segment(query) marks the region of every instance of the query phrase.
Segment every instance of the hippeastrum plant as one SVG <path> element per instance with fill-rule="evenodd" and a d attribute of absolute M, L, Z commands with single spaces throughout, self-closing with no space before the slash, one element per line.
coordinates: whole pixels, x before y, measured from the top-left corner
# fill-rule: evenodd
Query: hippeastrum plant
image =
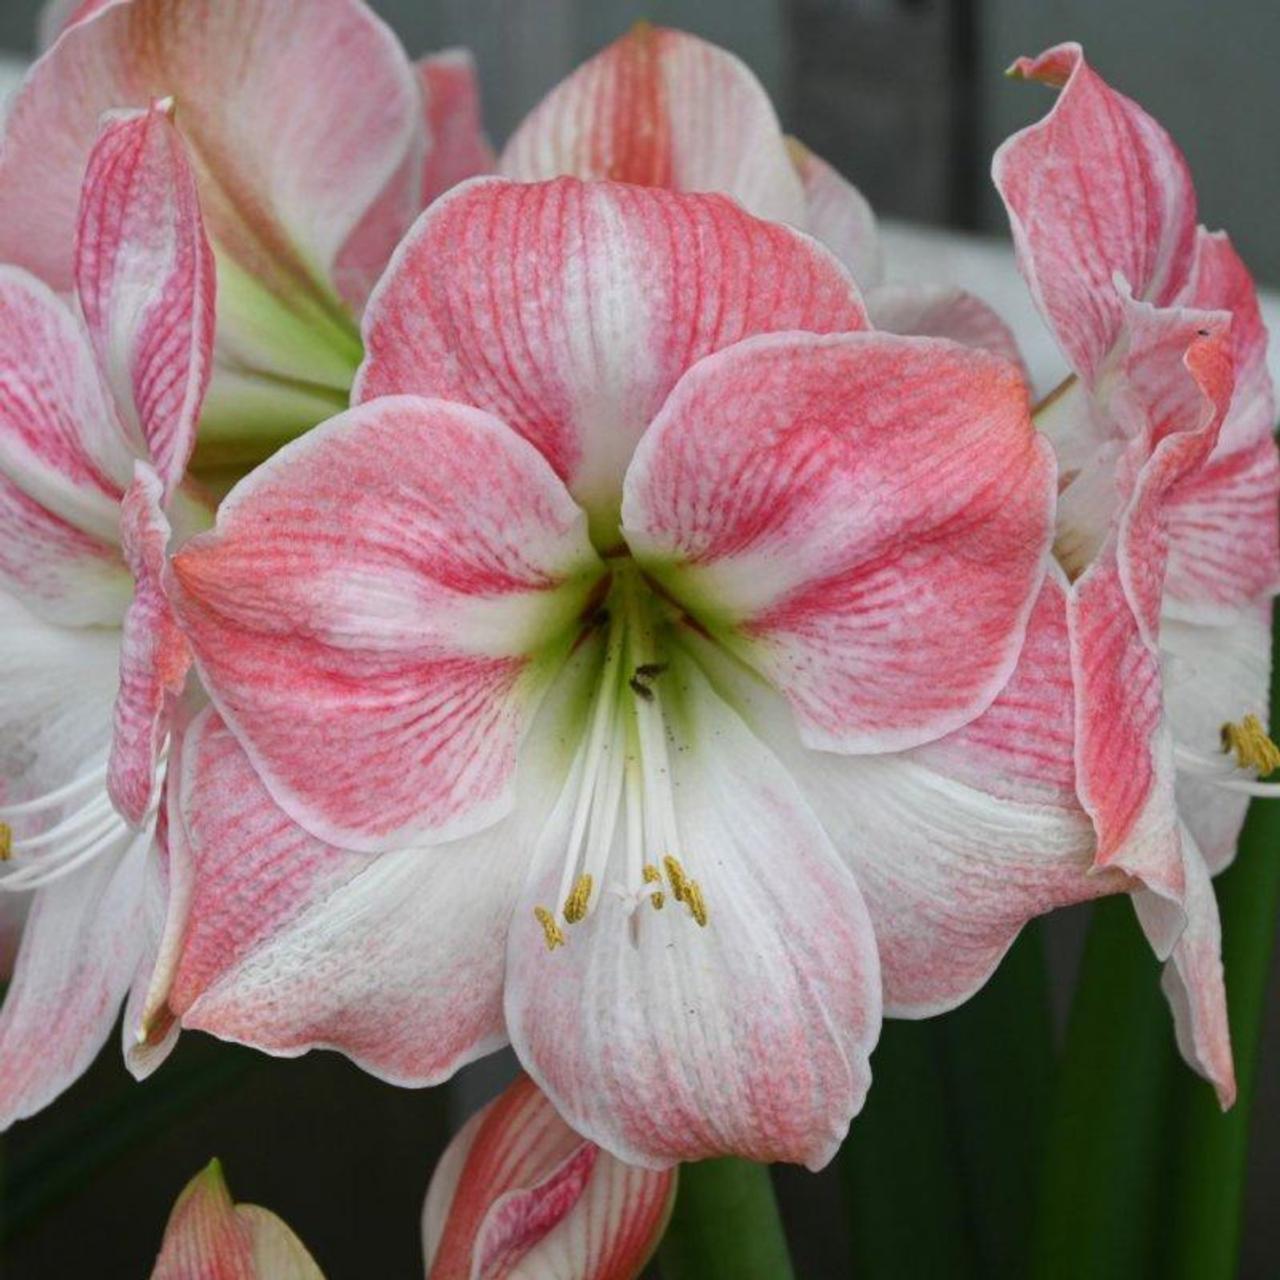
<path fill-rule="evenodd" d="M 1064 579 L 1049 563 L 1055 483 L 1050 449 L 1032 430 L 1022 374 L 1000 357 L 942 340 L 871 333 L 857 287 L 832 254 L 801 233 L 757 219 L 726 198 L 565 179 L 531 184 L 476 179 L 437 202 L 416 224 L 370 304 L 355 407 L 285 448 L 228 495 L 213 532 L 185 544 L 165 579 L 213 704 L 186 729 L 175 791 L 167 1012 L 187 1025 L 286 1055 L 328 1045 L 396 1083 L 431 1084 L 507 1040 L 572 1129 L 626 1162 L 652 1167 L 720 1152 L 824 1164 L 862 1102 L 882 1008 L 918 1017 L 957 1005 L 985 981 L 1026 920 L 1056 904 L 1129 885 L 1118 875 L 1088 877 L 1093 833 L 1075 798 Z"/>
<path fill-rule="evenodd" d="M 189 148 L 219 272 L 215 373 L 201 420 L 198 464 L 242 465 L 344 406 L 361 353 L 358 313 L 396 243 L 421 208 L 448 184 L 488 167 L 490 155 L 479 131 L 470 63 L 454 54 L 413 67 L 392 33 L 358 0 L 93 0 L 72 12 L 49 15 L 61 34 L 29 72 L 9 111 L 0 148 L 0 258 L 21 265 L 62 293 L 73 286 L 76 202 L 85 163 L 103 112 L 173 96 L 178 126 Z"/>
<path fill-rule="evenodd" d="M 688 33 L 640 23 L 557 84 L 517 128 L 501 155 L 497 168 L 504 176 L 525 181 L 571 176 L 593 180 L 606 179 L 686 191 L 716 191 L 732 195 L 757 216 L 782 221 L 814 235 L 842 260 L 862 289 L 873 325 L 885 331 L 942 337 L 993 350 L 1020 364 L 1016 341 L 1006 325 L 985 303 L 960 288 L 887 283 L 874 215 L 859 190 L 802 143 L 784 135 L 769 96 L 751 70 L 733 54 Z"/>
<path fill-rule="evenodd" d="M 1006 142 L 995 157 L 994 177 L 1008 208 L 1022 271 L 1071 368 L 1071 375 L 1037 410 L 1036 421 L 1054 443 L 1062 476 L 1055 550 L 1072 580 L 1068 609 L 1076 684 L 1079 789 L 1098 833 L 1097 866 L 1122 869 L 1143 883 L 1134 906 L 1159 955 L 1171 957 L 1164 979 L 1184 1056 L 1231 1102 L 1235 1086 L 1223 993 L 1217 909 L 1209 877 L 1231 863 L 1249 794 L 1275 794 L 1276 787 L 1255 780 L 1280 765 L 1265 729 L 1270 671 L 1270 600 L 1280 582 L 1280 465 L 1273 436 L 1275 401 L 1265 362 L 1266 340 L 1252 280 L 1226 237 L 1197 227 L 1195 194 L 1184 158 L 1160 125 L 1094 73 L 1075 44 L 1014 63 L 1013 74 L 1061 89 L 1050 115 Z"/>
<path fill-rule="evenodd" d="M 212 512 L 182 481 L 210 368 L 214 325 L 214 267 L 198 208 L 195 181 L 167 102 L 109 117 L 89 158 L 76 235 L 74 312 L 37 279 L 14 267 L 0 268 L 0 585 L 6 605 L 0 639 L 5 695 L 0 721 L 4 766 L 0 808 L 0 892 L 34 895 L 0 1019 L 0 1124 L 29 1114 L 55 1097 L 87 1067 L 110 1032 L 124 995 L 137 980 L 125 1026 L 127 1048 L 140 1034 L 152 956 L 146 956 L 148 897 L 162 872 L 155 855 L 159 781 L 170 717 L 189 667 L 188 650 L 170 615 L 160 581 L 173 518 L 177 537 L 211 524 Z"/>
<path fill-rule="evenodd" d="M 433 1172 L 424 1207 L 422 1233 L 428 1280 L 496 1280 L 513 1275 L 532 1280 L 631 1280 L 641 1273 L 665 1230 L 675 1196 L 676 1171 L 652 1171 L 626 1165 L 570 1130 L 532 1080 L 523 1075 L 494 1101 L 470 1118 L 451 1142 Z"/>
<path fill-rule="evenodd" d="M 187 1185 L 174 1205 L 150 1280 L 324 1280 L 323 1274 L 301 1241 L 277 1215 L 255 1205 L 234 1204 L 217 1160 L 213 1161 Z"/>

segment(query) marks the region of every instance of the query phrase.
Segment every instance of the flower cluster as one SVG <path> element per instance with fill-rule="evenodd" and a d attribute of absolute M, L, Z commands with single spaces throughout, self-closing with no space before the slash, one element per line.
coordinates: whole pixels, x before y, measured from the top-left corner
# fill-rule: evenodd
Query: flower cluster
<path fill-rule="evenodd" d="M 1275 407 L 1253 281 L 1225 236 L 1199 227 L 1187 164 L 1164 130 L 1064 44 L 1012 69 L 1058 90 L 1047 116 L 1005 142 L 993 164 L 1025 279 L 1064 356 L 1064 382 L 1036 403 L 1009 328 L 961 290 L 887 283 L 872 213 L 848 181 L 783 131 L 759 83 L 732 55 L 681 32 L 639 26 L 552 89 L 495 157 L 482 134 L 471 61 L 452 51 L 412 64 L 361 0 L 89 0 L 48 14 L 49 44 L 8 111 L 0 162 L 0 881 L 22 936 L 0 1022 L 0 1121 L 30 1116 L 83 1072 L 124 1010 L 124 1056 L 139 1078 L 157 1068 L 184 1027 L 288 1056 L 327 1046 L 394 1084 L 429 1085 L 508 1042 L 531 1078 L 463 1132 L 427 1200 L 425 1235 L 433 1275 L 496 1274 L 532 1247 L 579 1250 L 553 1274 L 633 1275 L 662 1227 L 675 1163 L 720 1154 L 824 1165 L 863 1103 L 882 1016 L 923 1018 L 958 1006 L 987 980 L 1026 921 L 1060 906 L 1125 892 L 1159 957 L 1183 1053 L 1230 1104 L 1234 1091 L 1212 875 L 1231 862 L 1246 803 L 1280 759 L 1266 732 L 1271 596 L 1280 583 Z M 211 1173 L 180 1202 L 159 1274 L 183 1276 L 181 1218 L 247 1249 L 286 1249 L 297 1276 L 319 1274 L 294 1238 L 263 1211 L 236 1209 Z M 514 1141 L 527 1169 L 484 1154 Z"/>

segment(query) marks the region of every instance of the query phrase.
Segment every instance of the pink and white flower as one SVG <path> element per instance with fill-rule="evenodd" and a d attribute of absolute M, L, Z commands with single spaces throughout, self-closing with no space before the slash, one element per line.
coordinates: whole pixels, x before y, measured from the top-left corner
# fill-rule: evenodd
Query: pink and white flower
<path fill-rule="evenodd" d="M 1214 1083 L 1225 1106 L 1235 1094 L 1222 982 L 1217 911 L 1209 878 L 1231 861 L 1249 793 L 1268 790 L 1252 779 L 1273 767 L 1265 734 L 1270 667 L 1270 600 L 1280 582 L 1280 466 L 1273 437 L 1276 405 L 1265 362 L 1266 339 L 1251 278 L 1226 238 L 1197 227 L 1195 195 L 1184 158 L 1160 125 L 1094 73 L 1075 44 L 1014 63 L 1014 73 L 1061 89 L 1050 115 L 1007 141 L 995 157 L 994 176 L 1008 208 L 1023 273 L 1073 372 L 1038 410 L 1035 420 L 1054 442 L 1062 473 L 1056 551 L 1073 580 L 1069 606 L 1076 683 L 1079 791 L 1098 831 L 1097 865 L 1123 869 L 1148 886 L 1134 901 L 1156 951 L 1171 958 L 1164 977 L 1185 1057 Z M 1237 748 L 1235 762 L 1223 751 L 1224 724 Z"/>
<path fill-rule="evenodd" d="M 210 511 L 180 486 L 209 372 L 214 329 L 214 273 L 191 172 L 167 102 L 108 118 L 89 161 L 76 236 L 76 312 L 19 268 L 0 267 L 0 583 L 6 609 L 0 644 L 5 695 L 0 713 L 0 892 L 34 894 L 0 1021 L 0 1122 L 8 1124 L 50 1101 L 86 1067 L 102 1044 L 141 965 L 156 862 L 153 858 L 160 772 L 171 712 L 189 669 L 189 651 L 170 614 L 159 582 L 173 515 L 180 533 L 209 525 Z"/>
<path fill-rule="evenodd" d="M 151 1273 L 151 1280 L 324 1280 L 322 1273 L 301 1241 L 278 1216 L 255 1205 L 234 1204 L 217 1159 L 193 1178 L 176 1201 L 167 1224 L 160 1252 Z"/>
<path fill-rule="evenodd" d="M 173 96 L 177 122 L 190 151 L 218 269 L 218 318 L 215 374 L 201 423 L 200 460 L 208 465 L 244 463 L 344 406 L 361 354 L 358 313 L 396 243 L 438 187 L 487 167 L 487 150 L 480 135 L 471 65 L 457 54 L 413 67 L 392 33 L 360 0 L 97 0 L 49 17 L 61 33 L 29 73 L 9 112 L 0 149 L 0 258 L 24 266 L 61 293 L 73 285 L 72 245 L 81 177 L 103 112 Z"/>
<path fill-rule="evenodd" d="M 467 1280 L 517 1275 L 535 1280 L 572 1276 L 577 1280 L 630 1280 L 640 1274 L 661 1239 L 675 1199 L 677 1172 L 644 1170 L 624 1164 L 570 1130 L 535 1084 L 523 1075 L 496 1100 L 471 1117 L 451 1142 L 433 1173 L 424 1206 L 422 1228 L 428 1280 Z"/>
<path fill-rule="evenodd" d="M 213 702 L 185 735 L 173 842 L 170 1012 L 184 1024 L 284 1054 L 335 1046 L 391 1081 L 430 1084 L 507 1040 L 572 1128 L 626 1162 L 653 1167 L 717 1152 L 824 1163 L 862 1102 L 885 989 L 892 1010 L 918 1016 L 957 1004 L 983 982 L 1030 915 L 1117 884 L 1087 877 L 1093 835 L 1075 797 L 1062 578 L 1046 574 L 1055 487 L 1050 452 L 1030 427 L 1024 380 L 1005 360 L 948 342 L 871 333 L 853 281 L 817 243 L 721 198 L 609 183 L 474 181 L 434 204 L 409 236 L 370 305 L 356 406 L 284 450 L 231 492 L 214 530 L 175 557 L 167 584 Z"/>

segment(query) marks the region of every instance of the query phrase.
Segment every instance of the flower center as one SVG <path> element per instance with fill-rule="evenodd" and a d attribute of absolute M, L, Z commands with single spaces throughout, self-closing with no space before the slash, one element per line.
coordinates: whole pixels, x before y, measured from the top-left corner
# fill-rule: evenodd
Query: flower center
<path fill-rule="evenodd" d="M 690 870 L 689 852 L 682 847 L 676 811 L 664 701 L 664 682 L 669 676 L 669 655 L 664 652 L 665 609 L 632 561 L 616 561 L 611 589 L 595 624 L 605 628 L 605 650 L 585 733 L 568 777 L 576 792 L 556 905 L 535 907 L 534 914 L 550 951 L 566 944 L 566 928 L 585 921 L 606 891 L 622 900 L 633 929 L 639 929 L 639 907 L 662 911 L 670 897 L 702 928 L 710 919 L 701 886 Z"/>

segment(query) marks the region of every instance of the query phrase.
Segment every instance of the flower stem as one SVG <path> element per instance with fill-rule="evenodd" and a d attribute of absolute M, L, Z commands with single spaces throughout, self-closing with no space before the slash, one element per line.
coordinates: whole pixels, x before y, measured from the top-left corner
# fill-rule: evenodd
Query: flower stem
<path fill-rule="evenodd" d="M 659 1255 L 664 1280 L 792 1280 L 794 1273 L 767 1166 L 737 1159 L 716 1159 L 681 1166 L 677 1201 Z"/>

